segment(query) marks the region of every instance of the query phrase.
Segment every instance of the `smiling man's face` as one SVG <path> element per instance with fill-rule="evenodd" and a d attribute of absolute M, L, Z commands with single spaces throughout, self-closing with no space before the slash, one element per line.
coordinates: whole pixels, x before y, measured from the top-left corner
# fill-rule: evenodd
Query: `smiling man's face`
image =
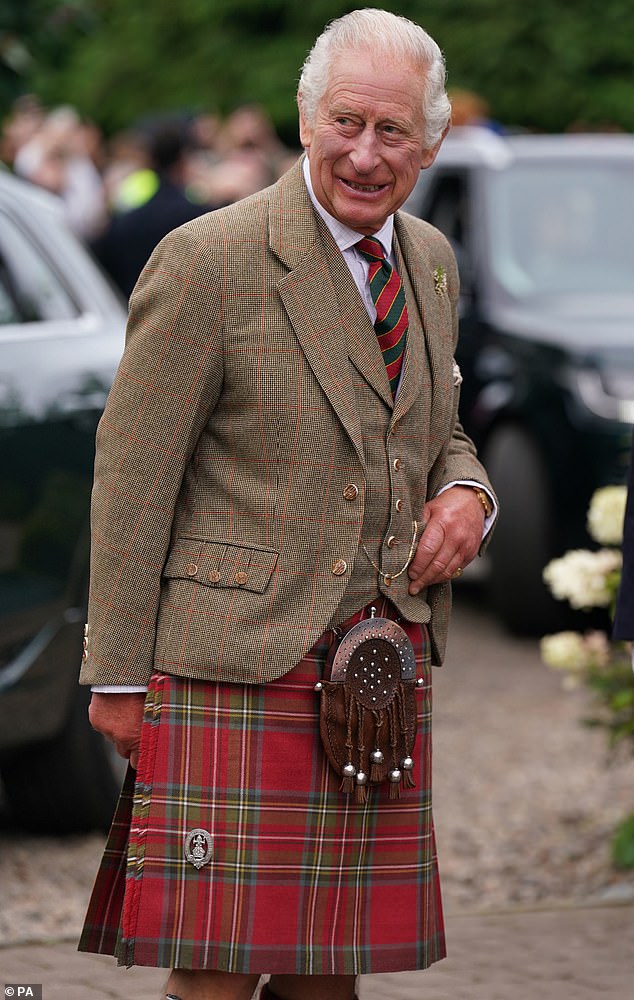
<path fill-rule="evenodd" d="M 341 222 L 362 234 L 371 235 L 380 229 L 388 217 L 402 205 L 415 185 L 420 170 L 432 164 L 441 142 L 431 150 L 424 149 L 423 82 L 420 71 L 407 63 L 386 66 L 374 61 L 369 52 L 352 51 L 336 58 L 331 66 L 328 86 L 318 106 L 314 123 L 309 124 L 300 109 L 300 137 L 309 159 L 311 179 L 316 198 L 327 211 Z"/>

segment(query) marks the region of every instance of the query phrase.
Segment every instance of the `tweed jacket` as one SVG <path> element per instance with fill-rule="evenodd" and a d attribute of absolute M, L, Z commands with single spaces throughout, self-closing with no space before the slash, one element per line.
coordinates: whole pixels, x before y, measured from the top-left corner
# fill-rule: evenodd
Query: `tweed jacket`
<path fill-rule="evenodd" d="M 91 584 L 82 683 L 110 685 L 146 684 L 154 669 L 191 677 L 258 683 L 272 680 L 290 670 L 350 599 L 350 581 L 360 570 L 365 496 L 387 491 L 385 483 L 368 483 L 367 441 L 372 434 L 385 435 L 387 469 L 394 441 L 398 442 L 399 503 L 420 518 L 423 504 L 449 482 L 466 479 L 491 485 L 457 419 L 459 384 L 453 355 L 457 334 L 458 281 L 454 258 L 445 238 L 426 223 L 397 212 L 394 229 L 411 319 L 402 382 L 394 404 L 372 325 L 341 253 L 312 205 L 298 163 L 278 183 L 246 200 L 189 222 L 166 237 L 151 256 L 132 297 L 125 352 L 98 429 L 92 508 Z M 404 573 L 397 588 L 383 590 L 411 621 L 429 621 L 435 662 L 442 662 L 450 603 L 450 585 L 436 586 L 413 598 Z"/>

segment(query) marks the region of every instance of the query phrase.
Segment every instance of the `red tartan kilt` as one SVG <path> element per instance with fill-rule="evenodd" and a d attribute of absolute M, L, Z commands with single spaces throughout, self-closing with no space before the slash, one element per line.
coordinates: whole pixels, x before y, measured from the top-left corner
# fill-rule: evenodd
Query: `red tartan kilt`
<path fill-rule="evenodd" d="M 340 780 L 327 763 L 319 737 L 319 699 L 312 686 L 321 676 L 333 633 L 328 632 L 294 669 L 277 681 L 258 686 L 195 681 L 155 674 L 148 692 L 138 773 L 129 770 L 89 908 L 79 949 L 117 955 L 120 964 L 221 970 L 240 973 L 361 974 L 424 968 L 446 955 L 431 805 L 431 670 L 426 627 L 406 624 L 425 686 L 418 690 L 418 730 L 414 752 L 416 786 L 390 801 L 387 786 L 371 787 L 365 805 L 339 791 Z M 208 834 L 214 856 L 198 869 L 185 857 L 186 836 L 199 828 Z"/>

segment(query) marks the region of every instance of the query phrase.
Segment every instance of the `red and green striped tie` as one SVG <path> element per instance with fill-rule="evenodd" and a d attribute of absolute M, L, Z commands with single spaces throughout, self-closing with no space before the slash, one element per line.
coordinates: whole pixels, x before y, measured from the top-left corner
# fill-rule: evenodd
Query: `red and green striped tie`
<path fill-rule="evenodd" d="M 393 396 L 396 395 L 403 361 L 408 323 L 408 317 L 404 291 L 399 275 L 386 258 L 383 248 L 378 240 L 372 237 L 366 237 L 354 245 L 369 263 L 369 279 L 371 295 L 376 308 L 375 330 L 383 355 Z"/>

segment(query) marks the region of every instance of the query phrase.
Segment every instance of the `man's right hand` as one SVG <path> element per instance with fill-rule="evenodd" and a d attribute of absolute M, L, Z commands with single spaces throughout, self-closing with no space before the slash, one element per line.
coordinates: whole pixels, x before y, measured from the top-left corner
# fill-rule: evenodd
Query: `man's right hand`
<path fill-rule="evenodd" d="M 92 727 L 114 744 L 117 751 L 123 758 L 129 758 L 131 766 L 136 769 L 138 764 L 138 758 L 146 695 L 142 692 L 138 693 L 113 693 L 93 692 L 89 708 L 89 719 Z"/>

